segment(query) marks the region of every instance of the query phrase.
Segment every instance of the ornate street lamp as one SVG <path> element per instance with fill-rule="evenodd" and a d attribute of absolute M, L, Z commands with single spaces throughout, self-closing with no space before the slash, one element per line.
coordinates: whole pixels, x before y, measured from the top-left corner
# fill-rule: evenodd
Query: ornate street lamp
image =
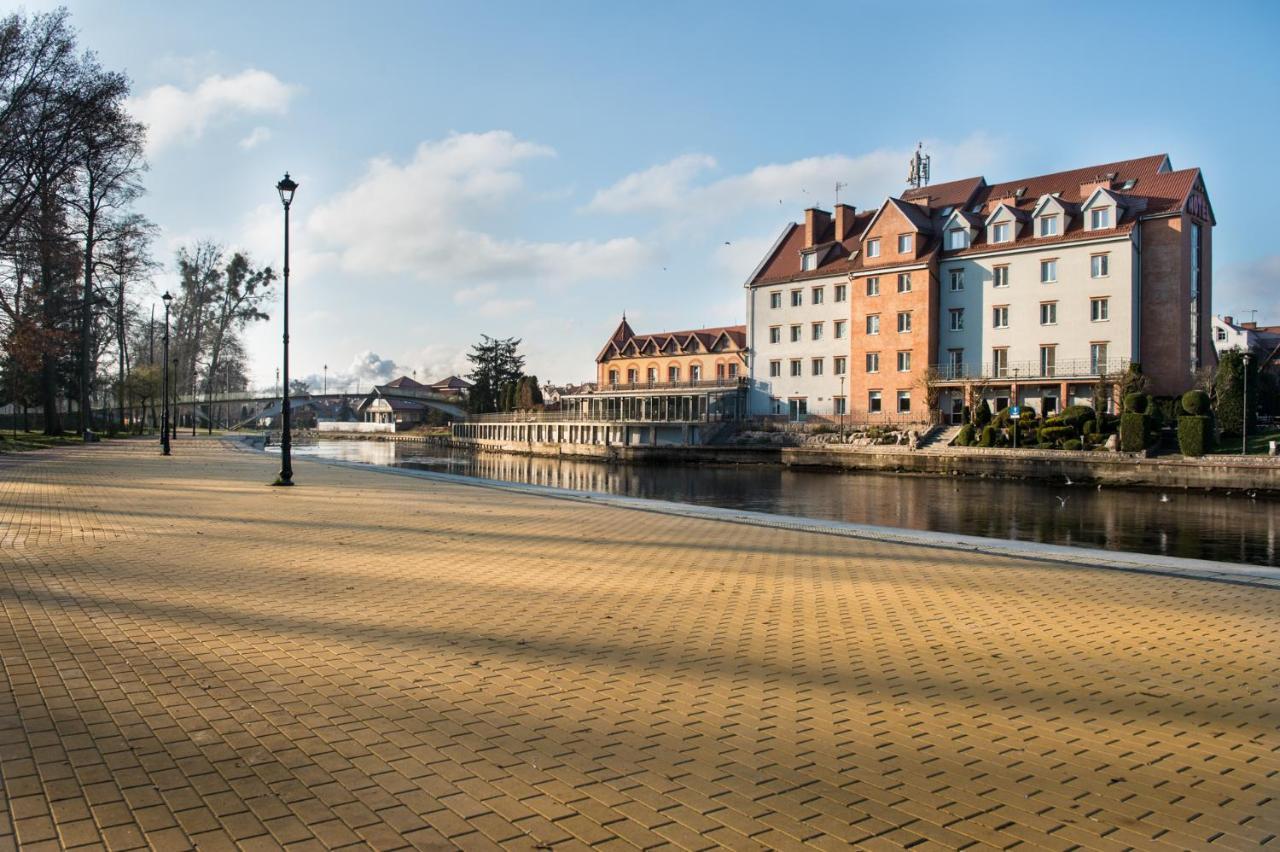
<path fill-rule="evenodd" d="M 1248 374 L 1251 357 L 1251 353 L 1246 352 L 1243 356 L 1242 389 L 1242 455 L 1247 456 L 1248 452 L 1247 444 L 1248 438 Z"/>
<path fill-rule="evenodd" d="M 298 184 L 291 180 L 287 171 L 285 175 L 276 185 L 284 210 L 283 310 L 282 404 L 281 471 L 273 484 L 279 486 L 292 486 L 291 445 L 290 425 L 291 419 L 289 400 L 289 273 L 289 215 L 291 203 Z"/>
<path fill-rule="evenodd" d="M 169 419 L 170 415 L 169 406 L 169 357 L 170 321 L 169 323 L 170 307 L 173 297 L 167 290 L 162 297 L 165 308 L 165 315 L 163 341 L 164 360 L 163 365 L 162 408 L 162 427 L 161 438 L 162 454 L 167 456 L 171 454 L 169 434 Z"/>

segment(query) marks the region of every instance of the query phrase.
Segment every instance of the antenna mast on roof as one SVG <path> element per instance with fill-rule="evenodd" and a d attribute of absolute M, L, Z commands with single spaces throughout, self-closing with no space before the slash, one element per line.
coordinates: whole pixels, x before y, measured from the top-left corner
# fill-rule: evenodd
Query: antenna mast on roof
<path fill-rule="evenodd" d="M 839 206 L 839 196 L 841 191 L 848 186 L 847 182 L 835 181 L 835 204 Z"/>
<path fill-rule="evenodd" d="M 923 145 L 921 141 L 911 160 L 907 182 L 911 188 L 918 189 L 929 184 L 930 177 L 930 155 L 923 155 Z"/>

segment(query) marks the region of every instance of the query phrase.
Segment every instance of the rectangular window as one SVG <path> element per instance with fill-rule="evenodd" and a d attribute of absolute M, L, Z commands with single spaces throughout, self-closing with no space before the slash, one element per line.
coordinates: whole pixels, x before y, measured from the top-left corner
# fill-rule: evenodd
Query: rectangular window
<path fill-rule="evenodd" d="M 949 309 L 949 318 L 950 322 L 949 327 L 951 331 L 960 331 L 964 329 L 964 308 Z"/>
<path fill-rule="evenodd" d="M 639 373 L 638 369 L 633 368 L 629 368 L 627 372 L 627 380 L 629 384 L 634 384 L 638 382 L 638 377 Z"/>
<path fill-rule="evenodd" d="M 912 235 L 908 234 L 898 235 L 898 253 L 902 254 L 911 253 L 913 241 Z"/>
<path fill-rule="evenodd" d="M 790 361 L 790 375 L 794 377 L 802 376 L 802 361 L 799 359 L 794 359 Z"/>
<path fill-rule="evenodd" d="M 790 296 L 790 303 L 792 307 L 798 307 L 803 305 L 803 290 L 792 290 Z"/>
<path fill-rule="evenodd" d="M 695 364 L 690 366 L 689 371 L 689 377 L 691 382 L 696 382 L 701 380 L 702 376 L 702 369 L 700 365 Z"/>
<path fill-rule="evenodd" d="M 817 305 L 823 303 L 824 299 L 824 287 L 814 287 L 811 291 L 811 304 Z"/>
<path fill-rule="evenodd" d="M 834 335 L 836 339 L 844 339 L 847 335 L 847 320 L 836 320 L 834 323 Z"/>
<path fill-rule="evenodd" d="M 802 326 L 797 324 L 790 327 L 790 342 L 798 342 L 802 340 Z"/>
<path fill-rule="evenodd" d="M 1090 347 L 1090 357 L 1091 373 L 1096 375 L 1105 372 L 1108 366 L 1108 343 L 1093 343 Z"/>
<path fill-rule="evenodd" d="M 1040 325 L 1057 325 L 1057 302 L 1044 302 L 1040 304 Z"/>
<path fill-rule="evenodd" d="M 964 269 L 954 269 L 949 272 L 950 291 L 955 292 L 964 291 Z"/>
<path fill-rule="evenodd" d="M 958 378 L 964 376 L 963 349 L 949 349 L 948 354 L 947 371 L 946 378 Z"/>
<path fill-rule="evenodd" d="M 617 385 L 619 373 L 616 369 L 611 369 L 608 374 L 609 380 L 609 385 Z"/>
<path fill-rule="evenodd" d="M 998 288 L 1009 287 L 1009 266 L 997 266 L 993 268 L 993 286 Z"/>
<path fill-rule="evenodd" d="M 780 291 L 770 292 L 770 309 L 779 309 L 782 305 L 782 294 Z"/>
<path fill-rule="evenodd" d="M 1008 374 L 1008 350 L 1005 348 L 997 348 L 992 350 L 992 372 L 995 377 L 1006 377 Z"/>
<path fill-rule="evenodd" d="M 674 383 L 679 381 L 680 377 L 680 368 L 677 366 L 669 366 L 668 371 L 668 382 Z"/>
<path fill-rule="evenodd" d="M 881 391 L 873 390 L 868 392 L 868 413 L 879 413 L 882 409 L 882 404 Z"/>
<path fill-rule="evenodd" d="M 1097 279 L 1109 276 L 1109 254 L 1097 254 L 1091 256 L 1091 277 Z"/>
<path fill-rule="evenodd" d="M 880 256 L 880 239 L 868 239 L 866 247 L 866 253 L 869 258 L 876 258 Z"/>
<path fill-rule="evenodd" d="M 966 229 L 958 228 L 948 230 L 948 248 L 953 250 L 965 248 L 967 243 L 967 234 Z"/>
<path fill-rule="evenodd" d="M 846 398 L 842 396 L 833 397 L 833 412 L 837 415 L 845 415 L 847 412 Z"/>
<path fill-rule="evenodd" d="M 910 273 L 900 273 L 897 277 L 897 292 L 902 293 L 906 293 L 911 292 L 912 286 Z"/>
<path fill-rule="evenodd" d="M 866 318 L 866 333 L 869 335 L 878 335 L 880 331 L 880 319 L 879 315 L 868 315 Z"/>
<path fill-rule="evenodd" d="M 844 375 L 847 371 L 847 358 L 843 356 L 837 356 L 833 358 L 833 373 L 837 375 Z"/>
<path fill-rule="evenodd" d="M 910 311 L 898 312 L 897 319 L 898 333 L 909 333 L 912 329 L 912 315 Z"/>
<path fill-rule="evenodd" d="M 656 383 L 658 380 L 658 371 L 656 367 L 649 367 L 647 370 L 647 381 L 651 383 Z"/>
<path fill-rule="evenodd" d="M 1044 216 L 1039 219 L 1040 228 L 1039 233 L 1040 237 L 1055 236 L 1058 234 L 1058 218 L 1055 216 Z"/>
<path fill-rule="evenodd" d="M 879 352 L 871 352 L 866 354 L 866 373 L 879 373 Z"/>
<path fill-rule="evenodd" d="M 1040 279 L 1042 283 L 1048 283 L 1057 281 L 1057 259 L 1041 260 L 1040 267 Z"/>
<path fill-rule="evenodd" d="M 909 372 L 911 368 L 911 351 L 899 351 L 897 354 L 897 370 L 900 372 Z"/>
<path fill-rule="evenodd" d="M 897 392 L 897 409 L 898 413 L 909 413 L 911 409 L 911 396 L 910 391 L 901 390 Z"/>
<path fill-rule="evenodd" d="M 780 377 L 782 374 L 782 363 L 779 359 L 770 361 L 769 373 L 770 377 Z"/>
<path fill-rule="evenodd" d="M 866 293 L 868 297 L 874 297 L 879 295 L 879 281 L 878 277 L 871 277 L 866 280 Z"/>
<path fill-rule="evenodd" d="M 824 359 L 820 358 L 814 358 L 811 362 L 811 375 L 816 376 L 823 375 L 824 369 Z"/>
<path fill-rule="evenodd" d="M 1008 306 L 995 306 L 992 310 L 992 316 L 993 328 L 1008 328 L 1009 314 L 1009 310 Z"/>
<path fill-rule="evenodd" d="M 1217 328 L 1215 331 L 1215 339 L 1219 341 L 1224 341 L 1227 339 L 1227 335 L 1225 329 Z M 1094 300 L 1097 301 L 1106 301 L 1104 300 Z"/>
<path fill-rule="evenodd" d="M 1056 350 L 1056 346 L 1050 345 L 1040 346 L 1040 375 L 1043 377 L 1053 377 L 1055 374 Z"/>
<path fill-rule="evenodd" d="M 1107 321 L 1109 318 L 1109 299 L 1104 297 L 1102 298 L 1094 298 L 1090 300 L 1091 321 L 1096 322 Z M 1219 339 L 1225 339 L 1225 334 L 1222 334 Z"/>
<path fill-rule="evenodd" d="M 807 252 L 802 255 L 802 271 L 811 271 L 817 268 L 817 256 L 816 252 Z"/>
<path fill-rule="evenodd" d="M 823 337 L 823 322 L 815 322 L 811 324 L 811 339 L 815 341 L 821 340 Z"/>
<path fill-rule="evenodd" d="M 834 301 L 838 303 L 847 301 L 847 285 L 841 284 L 835 285 L 834 292 Z"/>
<path fill-rule="evenodd" d="M 997 243 L 1001 243 L 1009 241 L 1010 235 L 1010 225 L 1007 223 L 997 223 L 992 228 L 992 242 Z"/>
<path fill-rule="evenodd" d="M 733 363 L 728 365 L 728 374 L 729 378 L 736 378 L 738 374 L 738 365 L 735 363 Z"/>
<path fill-rule="evenodd" d="M 1090 226 L 1092 230 L 1106 229 L 1110 227 L 1110 208 L 1097 208 L 1090 211 Z"/>
<path fill-rule="evenodd" d="M 769 342 L 772 344 L 776 344 L 780 343 L 781 337 L 781 330 L 780 326 L 773 326 L 769 328 Z"/>

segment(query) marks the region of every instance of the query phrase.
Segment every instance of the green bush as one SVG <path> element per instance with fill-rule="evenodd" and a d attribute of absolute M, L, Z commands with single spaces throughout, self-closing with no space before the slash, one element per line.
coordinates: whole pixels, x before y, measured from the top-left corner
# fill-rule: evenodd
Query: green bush
<path fill-rule="evenodd" d="M 987 426 L 992 421 L 992 413 L 989 405 L 985 399 L 972 411 L 972 422 L 976 428 L 981 429 Z"/>
<path fill-rule="evenodd" d="M 1090 419 L 1085 420 L 1081 426 L 1081 433 L 1085 436 L 1094 435 L 1098 434 L 1098 425 L 1095 419 L 1090 418 Z"/>
<path fill-rule="evenodd" d="M 1194 416 L 1201 416 L 1208 415 L 1210 408 L 1210 399 L 1207 393 L 1201 390 L 1191 390 L 1182 395 L 1181 402 L 1182 409 L 1186 414 Z"/>
<path fill-rule="evenodd" d="M 1009 433 L 1011 445 L 1022 448 L 1033 442 L 1035 430 L 1020 422 L 1012 422 L 1009 427 Z"/>
<path fill-rule="evenodd" d="M 983 447 L 993 447 L 995 443 L 996 428 L 991 425 L 986 425 L 982 430 L 979 444 Z"/>
<path fill-rule="evenodd" d="M 1046 450 L 1051 450 L 1057 448 L 1055 444 L 1050 442 L 1040 442 L 1035 445 L 1037 449 Z"/>
<path fill-rule="evenodd" d="M 1148 403 L 1148 398 L 1146 394 L 1139 392 L 1128 393 L 1124 398 L 1124 412 L 1129 413 L 1146 414 Z"/>
<path fill-rule="evenodd" d="M 1053 443 L 1058 441 L 1070 439 L 1075 437 L 1075 432 L 1073 428 L 1069 426 L 1057 426 L 1047 425 L 1038 430 L 1037 434 L 1040 442 L 1044 442 Z"/>
<path fill-rule="evenodd" d="M 1045 418 L 1044 422 L 1044 426 L 1048 427 L 1052 427 L 1072 425 L 1066 419 L 1059 415 L 1056 415 Z"/>
<path fill-rule="evenodd" d="M 999 410 L 996 414 L 993 422 L 999 427 L 1003 428 L 1008 426 L 1010 419 L 1009 407 L 1006 407 Z"/>
<path fill-rule="evenodd" d="M 1064 441 L 1062 446 L 1064 450 L 1073 450 L 1077 451 L 1082 449 L 1083 445 L 1081 441 L 1077 439 L 1071 439 Z"/>
<path fill-rule="evenodd" d="M 961 446 L 972 446 L 974 438 L 974 428 L 972 424 L 965 424 L 959 432 L 955 440 L 955 444 Z"/>
<path fill-rule="evenodd" d="M 1177 434 L 1180 451 L 1185 456 L 1200 456 L 1212 449 L 1212 432 L 1210 424 L 1210 419 L 1206 416 L 1195 415 L 1182 417 L 1178 421 Z"/>
<path fill-rule="evenodd" d="M 1071 405 L 1063 409 L 1059 416 L 1069 425 L 1071 425 L 1082 430 L 1085 423 L 1096 418 L 1095 410 L 1091 406 L 1083 405 Z"/>
<path fill-rule="evenodd" d="M 1127 412 L 1120 417 L 1120 450 L 1127 452 L 1140 452 L 1146 448 L 1147 434 L 1146 416 L 1138 412 Z"/>
<path fill-rule="evenodd" d="M 1031 406 L 1025 405 L 1021 407 L 1019 419 L 1024 421 L 1029 420 L 1035 420 L 1037 417 L 1037 411 Z"/>

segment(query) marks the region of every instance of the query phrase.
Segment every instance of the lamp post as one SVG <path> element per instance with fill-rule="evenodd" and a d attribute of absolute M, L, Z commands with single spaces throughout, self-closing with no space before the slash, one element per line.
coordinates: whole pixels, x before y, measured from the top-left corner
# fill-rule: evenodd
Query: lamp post
<path fill-rule="evenodd" d="M 290 427 L 291 415 L 289 401 L 289 263 L 289 215 L 291 203 L 298 184 L 291 180 L 287 171 L 285 175 L 276 185 L 284 210 L 283 310 L 282 405 L 281 470 L 273 485 L 292 486 L 291 445 Z"/>
<path fill-rule="evenodd" d="M 841 430 L 840 432 L 842 441 L 845 435 L 845 418 L 847 410 L 847 400 L 845 397 L 845 388 L 846 376 L 840 375 L 841 395 L 841 401 L 840 422 Z"/>
<path fill-rule="evenodd" d="M 327 396 L 327 363 L 323 365 L 323 372 L 324 376 L 323 383 L 323 395 Z"/>
<path fill-rule="evenodd" d="M 198 407 L 195 401 L 197 396 L 197 376 L 193 368 L 192 384 L 191 427 L 191 433 L 192 437 L 196 437 L 197 433 L 197 427 L 196 423 L 197 419 Z"/>
<path fill-rule="evenodd" d="M 1243 356 L 1242 389 L 1242 454 L 1247 456 L 1248 452 L 1247 448 L 1248 416 L 1248 371 L 1252 353 L 1246 352 Z"/>
<path fill-rule="evenodd" d="M 169 380 L 168 359 L 169 339 L 169 321 L 170 305 L 173 298 L 167 290 L 162 297 L 165 307 L 165 315 L 163 341 L 164 358 L 163 363 L 162 404 L 162 425 L 161 438 L 162 454 L 167 456 L 171 454 L 169 434 L 169 394 L 168 390 Z"/>
<path fill-rule="evenodd" d="M 176 440 L 177 434 L 179 413 L 178 408 L 178 391 L 177 387 L 178 377 L 178 363 L 179 359 L 176 356 L 171 359 L 172 369 L 172 397 L 170 422 L 171 438 Z"/>

